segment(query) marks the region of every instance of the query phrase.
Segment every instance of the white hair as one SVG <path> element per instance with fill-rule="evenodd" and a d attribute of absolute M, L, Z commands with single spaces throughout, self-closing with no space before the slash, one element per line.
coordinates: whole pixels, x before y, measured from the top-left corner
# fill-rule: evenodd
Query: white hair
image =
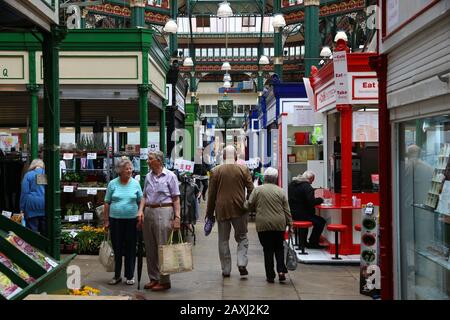
<path fill-rule="evenodd" d="M 123 169 L 126 165 L 130 165 L 133 171 L 134 169 L 132 162 L 127 157 L 123 157 L 117 162 L 115 167 L 116 173 L 120 175 Z"/>
<path fill-rule="evenodd" d="M 302 178 L 304 178 L 310 180 L 314 178 L 315 178 L 315 176 L 314 172 L 310 171 L 306 171 L 302 174 Z"/>
<path fill-rule="evenodd" d="M 40 168 L 45 169 L 45 167 L 44 162 L 40 159 L 34 159 L 31 163 L 28 169 L 28 171 L 31 171 L 37 168 Z"/>
<path fill-rule="evenodd" d="M 224 148 L 223 153 L 223 159 L 225 163 L 235 163 L 237 157 L 237 153 L 236 148 L 232 145 L 228 145 Z"/>
<path fill-rule="evenodd" d="M 272 167 L 268 167 L 264 172 L 264 183 L 266 183 L 277 184 L 278 180 L 278 170 Z"/>

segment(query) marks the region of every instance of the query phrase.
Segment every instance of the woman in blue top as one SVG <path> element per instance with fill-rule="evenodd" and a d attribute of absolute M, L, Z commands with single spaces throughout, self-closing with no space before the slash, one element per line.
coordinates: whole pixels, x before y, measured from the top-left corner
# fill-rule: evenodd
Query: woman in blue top
<path fill-rule="evenodd" d="M 104 225 L 106 230 L 110 229 L 112 245 L 115 256 L 115 277 L 108 283 L 112 285 L 121 282 L 122 256 L 125 256 L 125 272 L 126 284 L 131 285 L 135 284 L 134 274 L 136 255 L 137 231 L 137 227 L 142 224 L 142 215 L 138 215 L 138 205 L 143 195 L 140 185 L 132 176 L 133 166 L 131 161 L 126 158 L 120 160 L 116 166 L 116 171 L 120 176 L 112 180 L 108 185 L 105 197 L 104 212 Z"/>
<path fill-rule="evenodd" d="M 20 207 L 21 213 L 23 213 L 28 227 L 35 232 L 45 234 L 46 229 L 45 206 L 45 186 L 37 184 L 37 176 L 45 173 L 45 166 L 42 160 L 38 159 L 34 159 L 31 163 L 27 173 L 23 176 L 22 184 L 20 202 Z"/>

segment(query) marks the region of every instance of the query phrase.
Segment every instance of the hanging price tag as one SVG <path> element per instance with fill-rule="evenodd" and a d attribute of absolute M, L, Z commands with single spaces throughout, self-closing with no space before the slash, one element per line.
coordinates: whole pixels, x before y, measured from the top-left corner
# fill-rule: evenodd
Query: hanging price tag
<path fill-rule="evenodd" d="M 140 151 L 140 160 L 147 160 L 148 158 L 148 148 L 141 148 Z"/>
<path fill-rule="evenodd" d="M 64 153 L 63 156 L 63 160 L 72 160 L 74 155 L 72 154 L 74 153 Z"/>
<path fill-rule="evenodd" d="M 84 220 L 93 220 L 93 213 L 91 212 L 85 212 L 84 215 Z"/>
<path fill-rule="evenodd" d="M 11 218 L 12 214 L 12 212 L 7 211 L 3 210 L 2 212 L 3 213 L 1 214 L 9 219 Z"/>
<path fill-rule="evenodd" d="M 75 238 L 78 234 L 78 233 L 72 230 L 69 234 L 72 238 Z"/>
<path fill-rule="evenodd" d="M 97 193 L 97 189 L 95 188 L 88 188 L 87 190 L 87 194 L 90 195 L 96 195 Z"/>
<path fill-rule="evenodd" d="M 64 186 L 63 192 L 68 193 L 73 193 L 74 191 L 74 186 Z"/>
<path fill-rule="evenodd" d="M 89 160 L 93 160 L 97 159 L 97 154 L 95 153 L 87 153 L 87 159 Z"/>

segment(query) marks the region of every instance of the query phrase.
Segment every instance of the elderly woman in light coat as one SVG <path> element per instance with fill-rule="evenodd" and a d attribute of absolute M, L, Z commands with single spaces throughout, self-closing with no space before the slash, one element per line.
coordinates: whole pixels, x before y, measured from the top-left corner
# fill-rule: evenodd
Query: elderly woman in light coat
<path fill-rule="evenodd" d="M 109 182 L 105 196 L 104 213 L 104 225 L 106 229 L 110 229 L 112 244 L 115 255 L 115 273 L 114 278 L 108 283 L 114 285 L 121 282 L 122 256 L 125 256 L 125 272 L 126 284 L 131 285 L 135 284 L 134 275 L 136 257 L 137 227 L 142 224 L 143 219 L 142 214 L 138 214 L 138 206 L 143 195 L 140 185 L 136 180 L 132 178 L 133 167 L 132 163 L 128 158 L 124 157 L 116 164 L 116 172 L 120 175 Z"/>
<path fill-rule="evenodd" d="M 284 260 L 284 234 L 287 227 L 292 228 L 292 219 L 287 197 L 282 189 L 277 186 L 278 176 L 278 171 L 272 167 L 265 169 L 264 176 L 264 184 L 254 189 L 246 203 L 248 210 L 256 213 L 256 218 L 255 222 L 259 240 L 263 247 L 266 276 L 266 280 L 270 283 L 274 282 L 276 275 L 274 271 L 274 254 L 276 261 L 276 269 L 278 276 L 280 282 L 285 282 L 287 270 Z"/>

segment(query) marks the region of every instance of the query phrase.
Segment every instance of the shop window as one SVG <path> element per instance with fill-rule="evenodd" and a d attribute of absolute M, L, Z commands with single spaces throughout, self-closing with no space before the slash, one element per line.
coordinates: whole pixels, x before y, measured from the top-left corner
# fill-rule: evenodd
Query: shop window
<path fill-rule="evenodd" d="M 398 125 L 398 172 L 399 186 L 398 199 L 399 221 L 400 243 L 399 254 L 401 293 L 401 299 L 450 299 L 450 266 L 449 262 L 450 236 L 450 116 L 446 115 L 404 122 Z"/>
<path fill-rule="evenodd" d="M 214 57 L 219 57 L 220 55 L 220 49 L 218 48 L 214 48 Z"/>
<path fill-rule="evenodd" d="M 227 56 L 226 55 L 226 48 L 222 48 L 220 49 L 221 51 L 220 56 L 223 57 Z"/>
<path fill-rule="evenodd" d="M 242 27 L 255 27 L 256 25 L 256 17 L 254 16 L 243 16 L 242 19 Z"/>
<path fill-rule="evenodd" d="M 196 19 L 196 24 L 197 28 L 210 28 L 210 17 L 208 16 L 197 16 Z"/>

